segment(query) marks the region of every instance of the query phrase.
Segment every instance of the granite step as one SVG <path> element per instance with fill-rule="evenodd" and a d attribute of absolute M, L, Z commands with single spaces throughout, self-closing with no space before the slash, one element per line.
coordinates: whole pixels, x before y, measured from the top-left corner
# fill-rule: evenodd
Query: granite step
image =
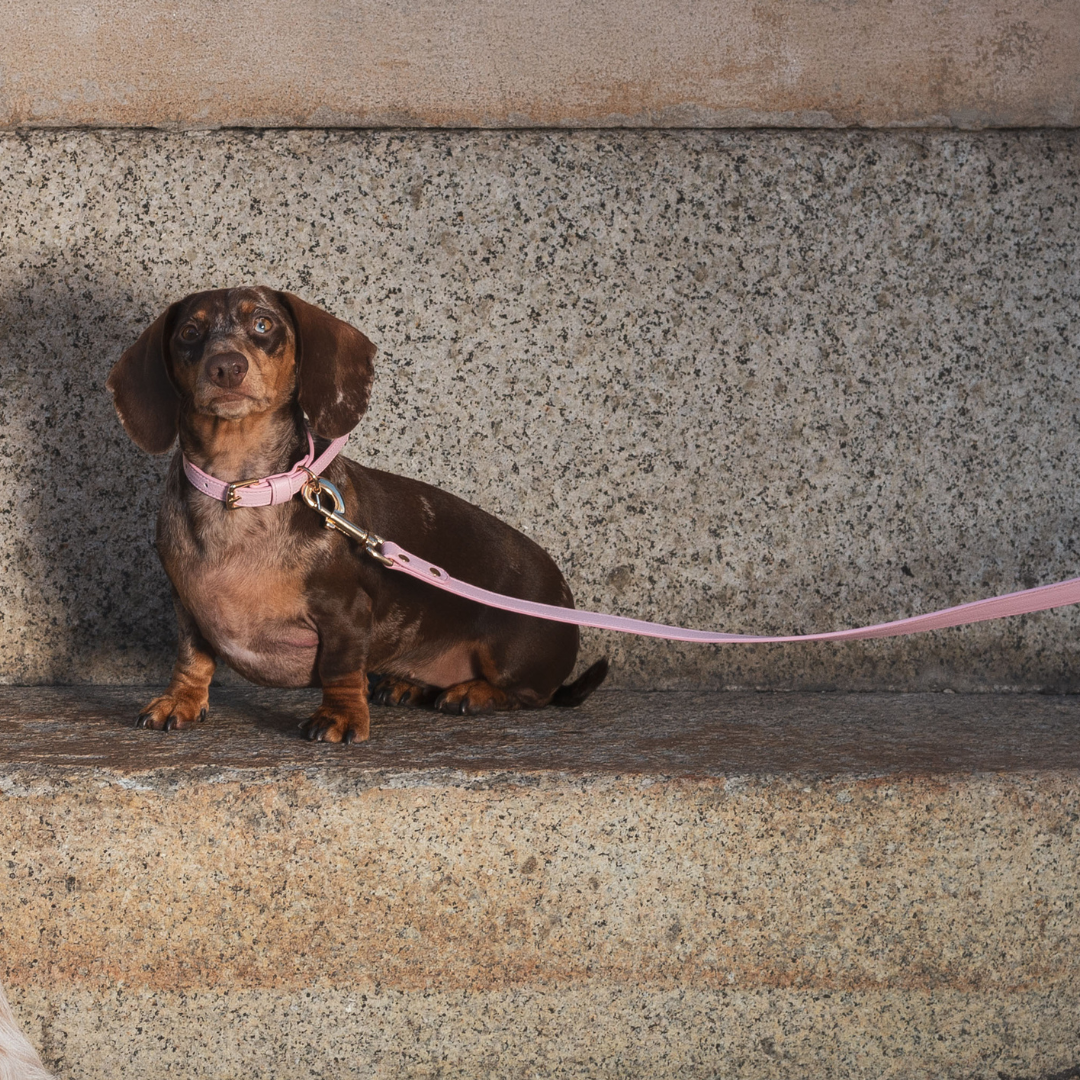
<path fill-rule="evenodd" d="M 1038 1078 L 1076 1075 L 1080 1060 L 1080 830 L 1080 698 L 1032 695 L 599 693 L 581 708 L 470 719 L 375 708 L 371 742 L 352 748 L 306 744 L 295 729 L 317 700 L 311 693 L 222 688 L 206 725 L 169 736 L 131 727 L 147 687 L 0 687 L 0 817 L 6 872 L 0 918 L 0 972 L 19 1021 L 49 1067 L 65 1078 L 429 1077 Z"/>

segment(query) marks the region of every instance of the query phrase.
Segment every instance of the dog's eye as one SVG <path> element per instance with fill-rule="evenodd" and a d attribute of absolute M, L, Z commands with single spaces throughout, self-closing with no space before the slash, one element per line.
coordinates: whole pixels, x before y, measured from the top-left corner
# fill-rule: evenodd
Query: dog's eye
<path fill-rule="evenodd" d="M 260 334 L 267 334 L 271 328 L 271 324 L 270 320 L 264 317 L 259 317 L 254 320 L 253 327 L 256 332 Z"/>
<path fill-rule="evenodd" d="M 192 342 L 198 339 L 200 335 L 200 331 L 197 325 L 189 323 L 182 328 L 179 335 L 180 339 L 186 342 Z"/>

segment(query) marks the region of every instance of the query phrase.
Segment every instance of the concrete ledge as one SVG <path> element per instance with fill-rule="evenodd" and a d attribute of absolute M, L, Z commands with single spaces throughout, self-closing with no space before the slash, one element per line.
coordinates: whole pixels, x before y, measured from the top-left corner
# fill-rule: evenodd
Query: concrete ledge
<path fill-rule="evenodd" d="M 539 7 L 516 0 L 416 0 L 390 5 L 370 0 L 310 0 L 300 13 L 288 0 L 267 0 L 256 9 L 239 0 L 192 6 L 179 0 L 98 0 L 77 8 L 10 0 L 0 11 L 0 126 L 303 127 L 602 127 L 1073 126 L 1080 116 L 1080 20 L 1075 0 L 969 0 L 962 4 L 927 5 L 916 0 L 867 0 L 835 5 L 808 0 L 762 5 L 749 0 L 649 3 L 627 0 L 581 5 L 562 0 Z"/>
<path fill-rule="evenodd" d="M 1080 699 L 1028 696 L 599 694 L 582 709 L 470 720 L 377 709 L 370 743 L 352 750 L 301 743 L 294 726 L 313 705 L 310 693 L 219 690 L 210 723 L 177 737 L 132 730 L 143 688 L 0 688 L 2 835 L 7 869 L 0 919 L 4 977 L 18 1014 L 49 1063 L 67 1077 L 339 1076 L 1046 1077 L 1080 1064 L 1080 923 L 1073 898 L 1080 865 Z"/>

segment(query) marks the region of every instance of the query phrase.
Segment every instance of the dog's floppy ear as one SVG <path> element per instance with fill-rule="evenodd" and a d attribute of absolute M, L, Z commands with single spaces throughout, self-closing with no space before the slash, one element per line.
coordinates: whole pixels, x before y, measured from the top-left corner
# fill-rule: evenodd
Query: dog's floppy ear
<path fill-rule="evenodd" d="M 166 365 L 165 351 L 178 305 L 173 304 L 144 331 L 135 344 L 125 351 L 113 367 L 106 384 L 113 396 L 115 408 L 127 433 L 140 448 L 152 454 L 161 454 L 168 451 L 177 435 L 180 398 L 169 378 Z"/>
<path fill-rule="evenodd" d="M 289 293 L 277 294 L 292 317 L 296 335 L 298 395 L 300 404 L 318 435 L 332 439 L 347 434 L 357 424 L 367 408 L 374 374 L 373 361 L 377 349 L 363 333 L 347 323 Z"/>

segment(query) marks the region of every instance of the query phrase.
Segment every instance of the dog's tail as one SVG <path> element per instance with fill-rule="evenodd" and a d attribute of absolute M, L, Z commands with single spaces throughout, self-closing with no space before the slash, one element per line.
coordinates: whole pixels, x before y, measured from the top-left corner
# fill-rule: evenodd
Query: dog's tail
<path fill-rule="evenodd" d="M 603 658 L 592 665 L 580 676 L 574 682 L 563 685 L 555 693 L 551 701 L 552 705 L 563 707 L 576 707 L 586 700 L 600 685 L 607 675 L 609 666 L 607 658 Z"/>
<path fill-rule="evenodd" d="M 8 1002 L 0 988 L 0 1080 L 53 1080 L 52 1075 L 44 1069 L 36 1052 L 17 1026 Z"/>

